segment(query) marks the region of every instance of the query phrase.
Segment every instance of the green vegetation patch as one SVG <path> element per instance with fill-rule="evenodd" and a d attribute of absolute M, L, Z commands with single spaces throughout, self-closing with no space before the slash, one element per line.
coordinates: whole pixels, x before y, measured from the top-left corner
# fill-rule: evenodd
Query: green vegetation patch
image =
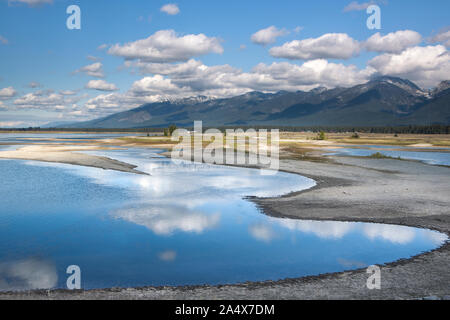
<path fill-rule="evenodd" d="M 397 158 L 385 155 L 379 152 L 377 152 L 373 154 L 367 157 L 370 157 L 368 158 L 379 159 L 392 159 L 401 160 L 400 156 L 399 158 L 398 156 Z"/>

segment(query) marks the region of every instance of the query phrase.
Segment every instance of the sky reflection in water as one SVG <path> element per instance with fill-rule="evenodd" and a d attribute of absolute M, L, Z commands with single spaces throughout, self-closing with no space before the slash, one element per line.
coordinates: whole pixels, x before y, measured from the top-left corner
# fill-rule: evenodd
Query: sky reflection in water
<path fill-rule="evenodd" d="M 364 148 L 364 146 L 360 146 L 357 148 L 353 148 L 349 147 L 331 150 L 334 151 L 329 155 L 339 155 L 362 156 L 366 157 L 378 152 L 384 155 L 395 158 L 399 157 L 403 159 L 416 160 L 424 162 L 428 164 L 435 165 L 443 165 L 450 166 L 450 152 L 440 152 L 432 151 L 434 152 L 422 151 L 411 151 L 414 150 L 410 148 L 407 150 L 401 150 L 407 147 L 387 146 L 374 146 L 365 146 L 368 148 Z M 421 149 L 427 149 L 426 147 Z M 448 149 L 447 147 L 442 149 Z"/>
<path fill-rule="evenodd" d="M 306 178 L 281 172 L 274 176 L 263 176 L 256 170 L 187 163 L 175 165 L 168 159 L 159 156 L 154 150 L 134 149 L 126 150 L 88 152 L 110 157 L 137 165 L 139 170 L 147 172 L 152 176 L 146 176 L 59 164 L 6 160 L 0 161 L 0 173 L 2 177 L 0 206 L 0 290 L 16 290 L 65 286 L 67 266 L 75 264 L 81 267 L 83 289 L 122 286 L 213 284 L 278 279 L 338 271 L 391 261 L 411 256 L 438 247 L 446 240 L 446 236 L 436 232 L 399 226 L 356 223 L 305 221 L 269 217 L 259 212 L 253 203 L 242 198 L 246 196 L 276 196 L 311 187 L 315 182 Z"/>

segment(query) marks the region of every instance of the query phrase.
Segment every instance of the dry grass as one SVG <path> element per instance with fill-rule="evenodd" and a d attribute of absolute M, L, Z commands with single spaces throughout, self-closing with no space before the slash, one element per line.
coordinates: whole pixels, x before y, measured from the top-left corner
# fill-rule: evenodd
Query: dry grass
<path fill-rule="evenodd" d="M 322 153 L 310 148 L 307 148 L 300 144 L 291 143 L 289 144 L 284 144 L 280 149 L 280 159 L 299 160 L 303 161 L 320 162 L 331 162 L 331 160 L 323 156 Z"/>
<path fill-rule="evenodd" d="M 395 136 L 390 134 L 369 134 L 359 133 L 359 138 L 352 138 L 353 133 L 327 133 L 327 141 L 321 141 L 315 140 L 318 134 L 310 132 L 282 132 L 280 135 L 280 159 L 291 159 L 318 162 L 327 162 L 332 161 L 327 157 L 323 156 L 323 152 L 330 148 L 337 147 L 341 145 L 388 145 L 397 146 L 420 145 L 435 146 L 437 147 L 450 146 L 450 135 L 420 135 L 408 134 Z M 170 137 L 124 137 L 119 139 L 123 145 L 134 145 L 154 147 L 163 147 L 171 150 L 178 142 L 171 141 Z M 224 145 L 235 150 L 239 149 L 237 143 L 231 144 L 227 144 L 224 136 Z M 204 137 L 203 149 L 213 141 L 208 137 Z"/>
<path fill-rule="evenodd" d="M 125 144 L 152 145 L 159 144 L 157 145 L 164 144 L 173 145 L 179 143 L 177 142 L 171 141 L 170 137 L 121 137 L 114 140 L 118 140 Z"/>
<path fill-rule="evenodd" d="M 338 144 L 353 144 L 362 145 L 366 144 L 371 145 L 392 145 L 403 146 L 419 144 L 428 144 L 434 146 L 450 146 L 450 135 L 446 135 L 404 134 L 400 134 L 396 136 L 393 134 L 359 133 L 360 138 L 352 138 L 353 133 L 327 133 L 327 139 L 326 141 Z M 313 142 L 317 135 L 316 133 L 308 132 L 284 132 L 280 134 L 280 139 L 296 140 L 304 143 L 307 141 Z"/>

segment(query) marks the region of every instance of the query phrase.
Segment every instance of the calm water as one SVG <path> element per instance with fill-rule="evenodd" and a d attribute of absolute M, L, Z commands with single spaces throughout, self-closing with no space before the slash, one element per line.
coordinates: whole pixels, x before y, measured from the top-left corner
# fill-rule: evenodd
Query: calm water
<path fill-rule="evenodd" d="M 140 135 L 135 133 L 111 134 L 99 133 L 95 134 L 73 133 L 42 133 L 38 134 L 32 133 L 0 133 L 0 142 L 5 143 L 13 143 L 17 144 L 24 143 L 28 144 L 31 143 L 71 143 L 84 142 L 89 140 L 106 139 L 111 138 L 115 138 L 127 136 L 138 136 Z M 59 141 L 52 141 L 52 139 L 56 139 Z M 147 135 L 142 134 L 143 137 Z"/>
<path fill-rule="evenodd" d="M 450 148 L 448 152 L 424 151 L 411 151 L 411 148 L 392 146 L 378 146 L 374 145 L 372 146 L 360 146 L 357 148 L 347 147 L 338 149 L 334 149 L 332 155 L 339 155 L 362 156 L 369 156 L 375 153 L 379 152 L 384 155 L 396 158 L 399 157 L 403 159 L 417 160 L 422 161 L 429 164 L 436 165 L 445 165 L 450 166 Z M 420 148 L 423 149 L 428 149 L 426 148 Z"/>
<path fill-rule="evenodd" d="M 13 160 L 0 160 L 0 173 L 0 290 L 17 290 L 37 288 L 65 287 L 67 277 L 66 268 L 70 265 L 79 265 L 82 273 L 82 287 L 86 289 L 119 286 L 213 284 L 278 279 L 346 270 L 406 258 L 442 245 L 447 237 L 437 232 L 399 226 L 358 223 L 304 221 L 268 217 L 257 210 L 254 204 L 243 199 L 244 196 L 275 196 L 315 186 L 313 181 L 297 175 L 282 173 L 272 176 L 263 176 L 256 170 L 194 164 L 185 162 L 177 166 L 153 150 L 133 149 L 92 153 L 104 155 L 138 165 L 138 169 L 153 175 L 146 176 L 67 165 Z"/>

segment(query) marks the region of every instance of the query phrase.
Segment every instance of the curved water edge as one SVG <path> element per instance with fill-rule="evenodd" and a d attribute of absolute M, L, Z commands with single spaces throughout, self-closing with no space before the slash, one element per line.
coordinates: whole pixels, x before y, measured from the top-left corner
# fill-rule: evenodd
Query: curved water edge
<path fill-rule="evenodd" d="M 327 155 L 351 156 L 362 157 L 369 157 L 376 153 L 378 153 L 384 156 L 396 159 L 410 160 L 419 161 L 423 163 L 431 165 L 450 166 L 450 149 L 444 147 L 434 150 L 431 148 L 416 148 L 400 146 L 364 145 L 358 146 L 345 146 L 341 148 L 330 149 L 324 154 Z M 422 151 L 427 149 L 431 151 Z"/>
<path fill-rule="evenodd" d="M 390 225 L 325 221 L 306 221 L 262 216 L 254 204 L 241 198 L 246 195 L 265 197 L 278 196 L 314 186 L 314 181 L 298 175 L 280 173 L 274 178 L 260 177 L 254 169 L 223 167 L 189 163 L 176 167 L 171 166 L 170 159 L 156 156 L 154 150 L 134 150 L 97 151 L 93 153 L 136 164 L 141 169 L 154 175 L 147 177 L 88 168 L 23 161 L 1 161 L 0 167 L 3 176 L 5 165 L 16 175 L 3 179 L 9 188 L 0 189 L 12 201 L 4 201 L 5 208 L 15 209 L 20 203 L 20 210 L 1 214 L 0 225 L 10 225 L 2 237 L 7 242 L 0 244 L 0 279 L 9 279 L 7 289 L 52 287 L 65 288 L 65 267 L 70 264 L 79 264 L 83 272 L 86 289 L 110 287 L 139 287 L 151 285 L 184 285 L 238 283 L 250 281 L 275 280 L 355 269 L 372 264 L 381 264 L 415 255 L 438 248 L 449 238 L 445 235 L 429 230 Z M 55 196 L 59 199 L 59 203 L 44 201 Z M 41 194 L 37 196 L 33 190 L 40 186 Z M 21 192 L 21 199 L 14 199 L 13 194 Z M 34 181 L 37 176 L 48 185 Z M 14 185 L 17 180 L 31 184 Z M 38 273 L 29 270 L 42 270 L 42 276 L 37 277 Z M 26 274 L 34 274 L 34 279 L 25 278 Z M 24 231 L 32 232 L 24 237 Z"/>

